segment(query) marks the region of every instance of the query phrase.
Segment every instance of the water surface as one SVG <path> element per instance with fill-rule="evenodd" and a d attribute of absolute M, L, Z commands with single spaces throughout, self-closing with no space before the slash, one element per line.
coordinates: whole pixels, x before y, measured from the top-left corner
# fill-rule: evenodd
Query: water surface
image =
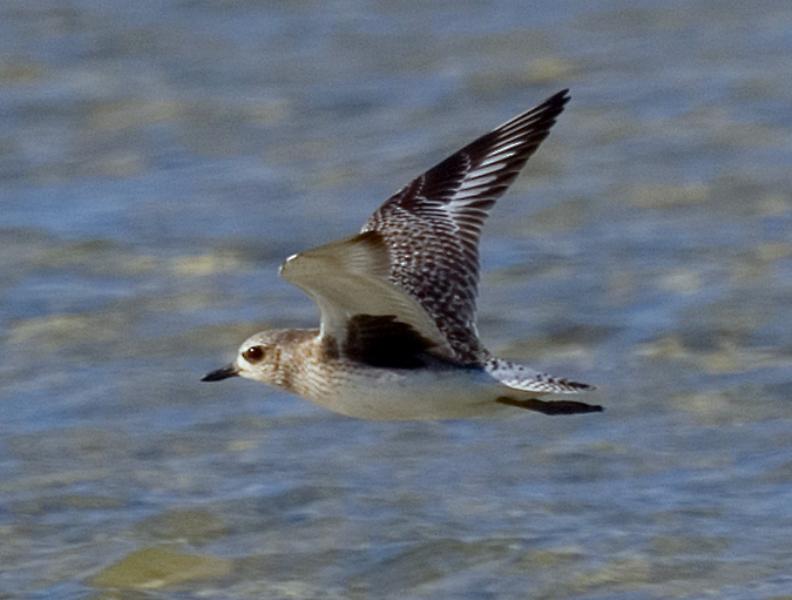
<path fill-rule="evenodd" d="M 36 2 L 11 0 L 0 7 L 0 516 L 0 592 L 10 598 L 525 598 L 546 599 L 789 598 L 792 593 L 792 404 L 792 207 L 790 171 L 792 8 L 788 3 L 636 2 L 460 2 Z M 346 419 L 250 381 L 199 384 L 200 375 L 228 360 L 244 337 L 268 325 L 312 325 L 314 305 L 277 277 L 277 265 L 288 254 L 355 232 L 385 196 L 472 138 L 566 86 L 574 98 L 542 149 L 496 209 L 484 233 L 480 330 L 489 347 L 502 355 L 598 385 L 593 401 L 607 406 L 605 414 L 555 419 L 527 413 L 500 420 L 434 423 L 370 423 Z"/>

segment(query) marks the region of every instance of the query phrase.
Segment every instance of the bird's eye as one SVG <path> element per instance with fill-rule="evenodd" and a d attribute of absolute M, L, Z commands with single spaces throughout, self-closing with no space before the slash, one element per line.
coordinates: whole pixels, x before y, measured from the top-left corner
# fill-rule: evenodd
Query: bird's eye
<path fill-rule="evenodd" d="M 246 361 L 253 364 L 259 362 L 263 358 L 264 354 L 264 350 L 262 346 L 258 345 L 256 346 L 252 346 L 245 350 L 242 354 Z"/>

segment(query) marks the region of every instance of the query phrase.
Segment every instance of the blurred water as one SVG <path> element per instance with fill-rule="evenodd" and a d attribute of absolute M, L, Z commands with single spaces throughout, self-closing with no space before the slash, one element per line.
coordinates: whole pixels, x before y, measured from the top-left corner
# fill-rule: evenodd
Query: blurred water
<path fill-rule="evenodd" d="M 788 599 L 792 593 L 792 397 L 792 206 L 790 173 L 792 6 L 787 2 L 442 2 L 60 1 L 7 0 L 0 5 L 0 433 L 0 596 L 39 598 L 570 598 L 635 600 L 675 598 Z M 544 146 L 494 213 L 484 236 L 480 330 L 497 353 L 597 384 L 604 415 L 552 419 L 525 413 L 501 420 L 440 423 L 366 423 L 343 418 L 250 382 L 201 385 L 198 377 L 231 356 L 242 338 L 268 324 L 312 324 L 312 303 L 276 277 L 278 263 L 292 252 L 352 233 L 391 191 L 474 137 L 565 86 L 574 98 Z"/>

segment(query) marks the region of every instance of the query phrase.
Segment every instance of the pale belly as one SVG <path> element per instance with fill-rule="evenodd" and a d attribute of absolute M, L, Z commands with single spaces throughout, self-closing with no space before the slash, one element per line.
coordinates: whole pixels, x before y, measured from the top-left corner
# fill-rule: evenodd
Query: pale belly
<path fill-rule="evenodd" d="M 324 372 L 315 379 L 324 381 L 320 390 L 318 386 L 303 393 L 310 400 L 332 411 L 356 418 L 375 420 L 422 420 L 463 418 L 494 414 L 509 408 L 495 401 L 499 396 L 521 397 L 523 393 L 505 386 L 481 369 L 444 369 L 440 370 L 418 369 L 378 369 L 370 367 L 340 374 Z"/>

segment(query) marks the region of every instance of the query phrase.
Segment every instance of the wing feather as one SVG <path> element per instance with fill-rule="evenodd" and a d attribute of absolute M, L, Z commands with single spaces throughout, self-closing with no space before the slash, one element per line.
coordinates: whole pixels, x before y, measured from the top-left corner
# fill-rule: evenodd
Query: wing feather
<path fill-rule="evenodd" d="M 487 355 L 478 338 L 475 322 L 479 272 L 478 242 L 489 210 L 514 180 L 526 162 L 545 138 L 569 99 L 568 90 L 563 90 L 536 107 L 517 116 L 469 144 L 415 179 L 385 202 L 364 225 L 362 232 L 378 231 L 387 246 L 390 259 L 388 275 L 389 280 L 419 302 L 447 340 L 456 358 L 464 363 L 482 361 Z"/>
<path fill-rule="evenodd" d="M 280 272 L 283 277 L 306 292 L 318 305 L 321 315 L 320 335 L 325 338 L 331 337 L 343 348 L 347 345 L 350 322 L 361 315 L 376 317 L 388 316 L 400 323 L 407 325 L 427 342 L 426 346 L 437 356 L 452 359 L 453 354 L 443 334 L 417 300 L 405 291 L 389 281 L 390 261 L 387 248 L 381 235 L 376 232 L 367 232 L 291 256 L 282 264 Z"/>

